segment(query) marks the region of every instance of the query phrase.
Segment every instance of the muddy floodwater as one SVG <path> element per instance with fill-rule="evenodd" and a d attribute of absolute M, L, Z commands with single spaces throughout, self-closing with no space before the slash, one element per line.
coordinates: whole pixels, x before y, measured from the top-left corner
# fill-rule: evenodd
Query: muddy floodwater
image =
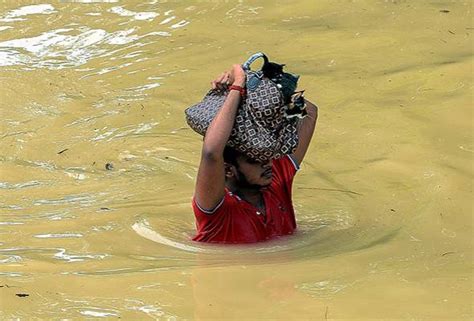
<path fill-rule="evenodd" d="M 0 1 L 0 320 L 118 319 L 129 320 L 472 320 L 473 316 L 473 105 L 473 3 L 469 1 L 313 1 L 98 1 L 11 1 Z M 191 203 L 202 141 L 186 124 L 183 110 L 203 97 L 216 75 L 258 51 L 264 51 L 272 60 L 286 64 L 286 70 L 302 75 L 298 86 L 306 91 L 306 97 L 320 106 L 316 134 L 292 188 L 299 231 L 293 236 L 247 246 L 208 245 L 190 241 L 195 229 Z"/>

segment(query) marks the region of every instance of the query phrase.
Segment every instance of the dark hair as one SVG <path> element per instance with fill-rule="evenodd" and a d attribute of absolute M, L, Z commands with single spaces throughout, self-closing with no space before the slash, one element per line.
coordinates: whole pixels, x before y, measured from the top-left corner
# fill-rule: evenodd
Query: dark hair
<path fill-rule="evenodd" d="M 240 152 L 235 149 L 231 147 L 226 145 L 224 149 L 223 157 L 225 162 L 232 165 L 237 166 L 237 159 L 241 154 Z"/>

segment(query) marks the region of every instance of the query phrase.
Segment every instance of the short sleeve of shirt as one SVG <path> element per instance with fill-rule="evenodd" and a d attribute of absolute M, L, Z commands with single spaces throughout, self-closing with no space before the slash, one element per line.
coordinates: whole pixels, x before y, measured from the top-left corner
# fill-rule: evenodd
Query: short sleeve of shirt
<path fill-rule="evenodd" d="M 286 194 L 291 195 L 291 190 L 294 177 L 296 173 L 299 169 L 299 166 L 294 158 L 290 155 L 283 156 L 284 157 L 274 160 L 273 166 L 274 178 L 274 183 L 276 188 L 280 188 L 284 190 Z"/>
<path fill-rule="evenodd" d="M 201 239 L 206 233 L 206 239 L 213 239 L 220 234 L 222 234 L 222 226 L 225 222 L 226 218 L 226 214 L 229 213 L 229 209 L 230 209 L 235 205 L 235 201 L 230 194 L 226 191 L 224 197 L 220 203 L 215 207 L 213 211 L 207 211 L 201 208 L 193 196 L 192 205 L 196 220 L 196 226 L 198 234 L 195 238 L 200 235 Z"/>

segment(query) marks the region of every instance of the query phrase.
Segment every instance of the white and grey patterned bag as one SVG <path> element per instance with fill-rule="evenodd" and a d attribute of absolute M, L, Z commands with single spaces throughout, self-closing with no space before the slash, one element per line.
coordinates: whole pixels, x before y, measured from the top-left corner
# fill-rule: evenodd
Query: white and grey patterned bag
<path fill-rule="evenodd" d="M 238 109 L 228 145 L 254 159 L 262 161 L 292 153 L 298 144 L 297 125 L 298 119 L 306 115 L 304 100 L 302 92 L 295 92 L 298 76 L 283 72 L 283 65 L 269 62 L 266 56 L 262 53 L 258 53 L 251 56 L 242 66 L 247 75 L 246 88 L 247 94 Z M 186 119 L 189 126 L 199 134 L 204 135 L 208 127 L 223 104 L 228 94 L 228 90 L 210 90 L 201 102 L 190 107 L 185 110 Z M 260 71 L 250 71 L 250 65 L 258 58 L 264 58 L 264 65 Z"/>

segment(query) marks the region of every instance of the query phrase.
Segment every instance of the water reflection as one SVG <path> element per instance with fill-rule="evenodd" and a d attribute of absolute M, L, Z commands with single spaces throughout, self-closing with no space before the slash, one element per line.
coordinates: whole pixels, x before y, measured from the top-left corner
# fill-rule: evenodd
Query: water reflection
<path fill-rule="evenodd" d="M 292 306 L 292 314 L 287 316 L 287 319 L 314 319 L 317 314 L 325 309 L 325 303 L 314 299 L 301 292 L 296 285 L 293 277 L 277 269 L 273 270 L 271 265 L 260 268 L 242 265 L 231 268 L 220 268 L 198 267 L 192 270 L 191 283 L 195 307 L 193 316 L 197 320 L 209 320 L 213 319 L 220 320 L 226 319 L 230 312 L 234 318 L 244 320 L 249 318 L 256 319 L 279 319 L 285 307 Z M 268 302 L 273 302 L 267 309 L 261 309 Z M 229 293 L 233 295 L 222 295 L 222 293 Z M 249 296 L 248 292 L 256 295 Z"/>

